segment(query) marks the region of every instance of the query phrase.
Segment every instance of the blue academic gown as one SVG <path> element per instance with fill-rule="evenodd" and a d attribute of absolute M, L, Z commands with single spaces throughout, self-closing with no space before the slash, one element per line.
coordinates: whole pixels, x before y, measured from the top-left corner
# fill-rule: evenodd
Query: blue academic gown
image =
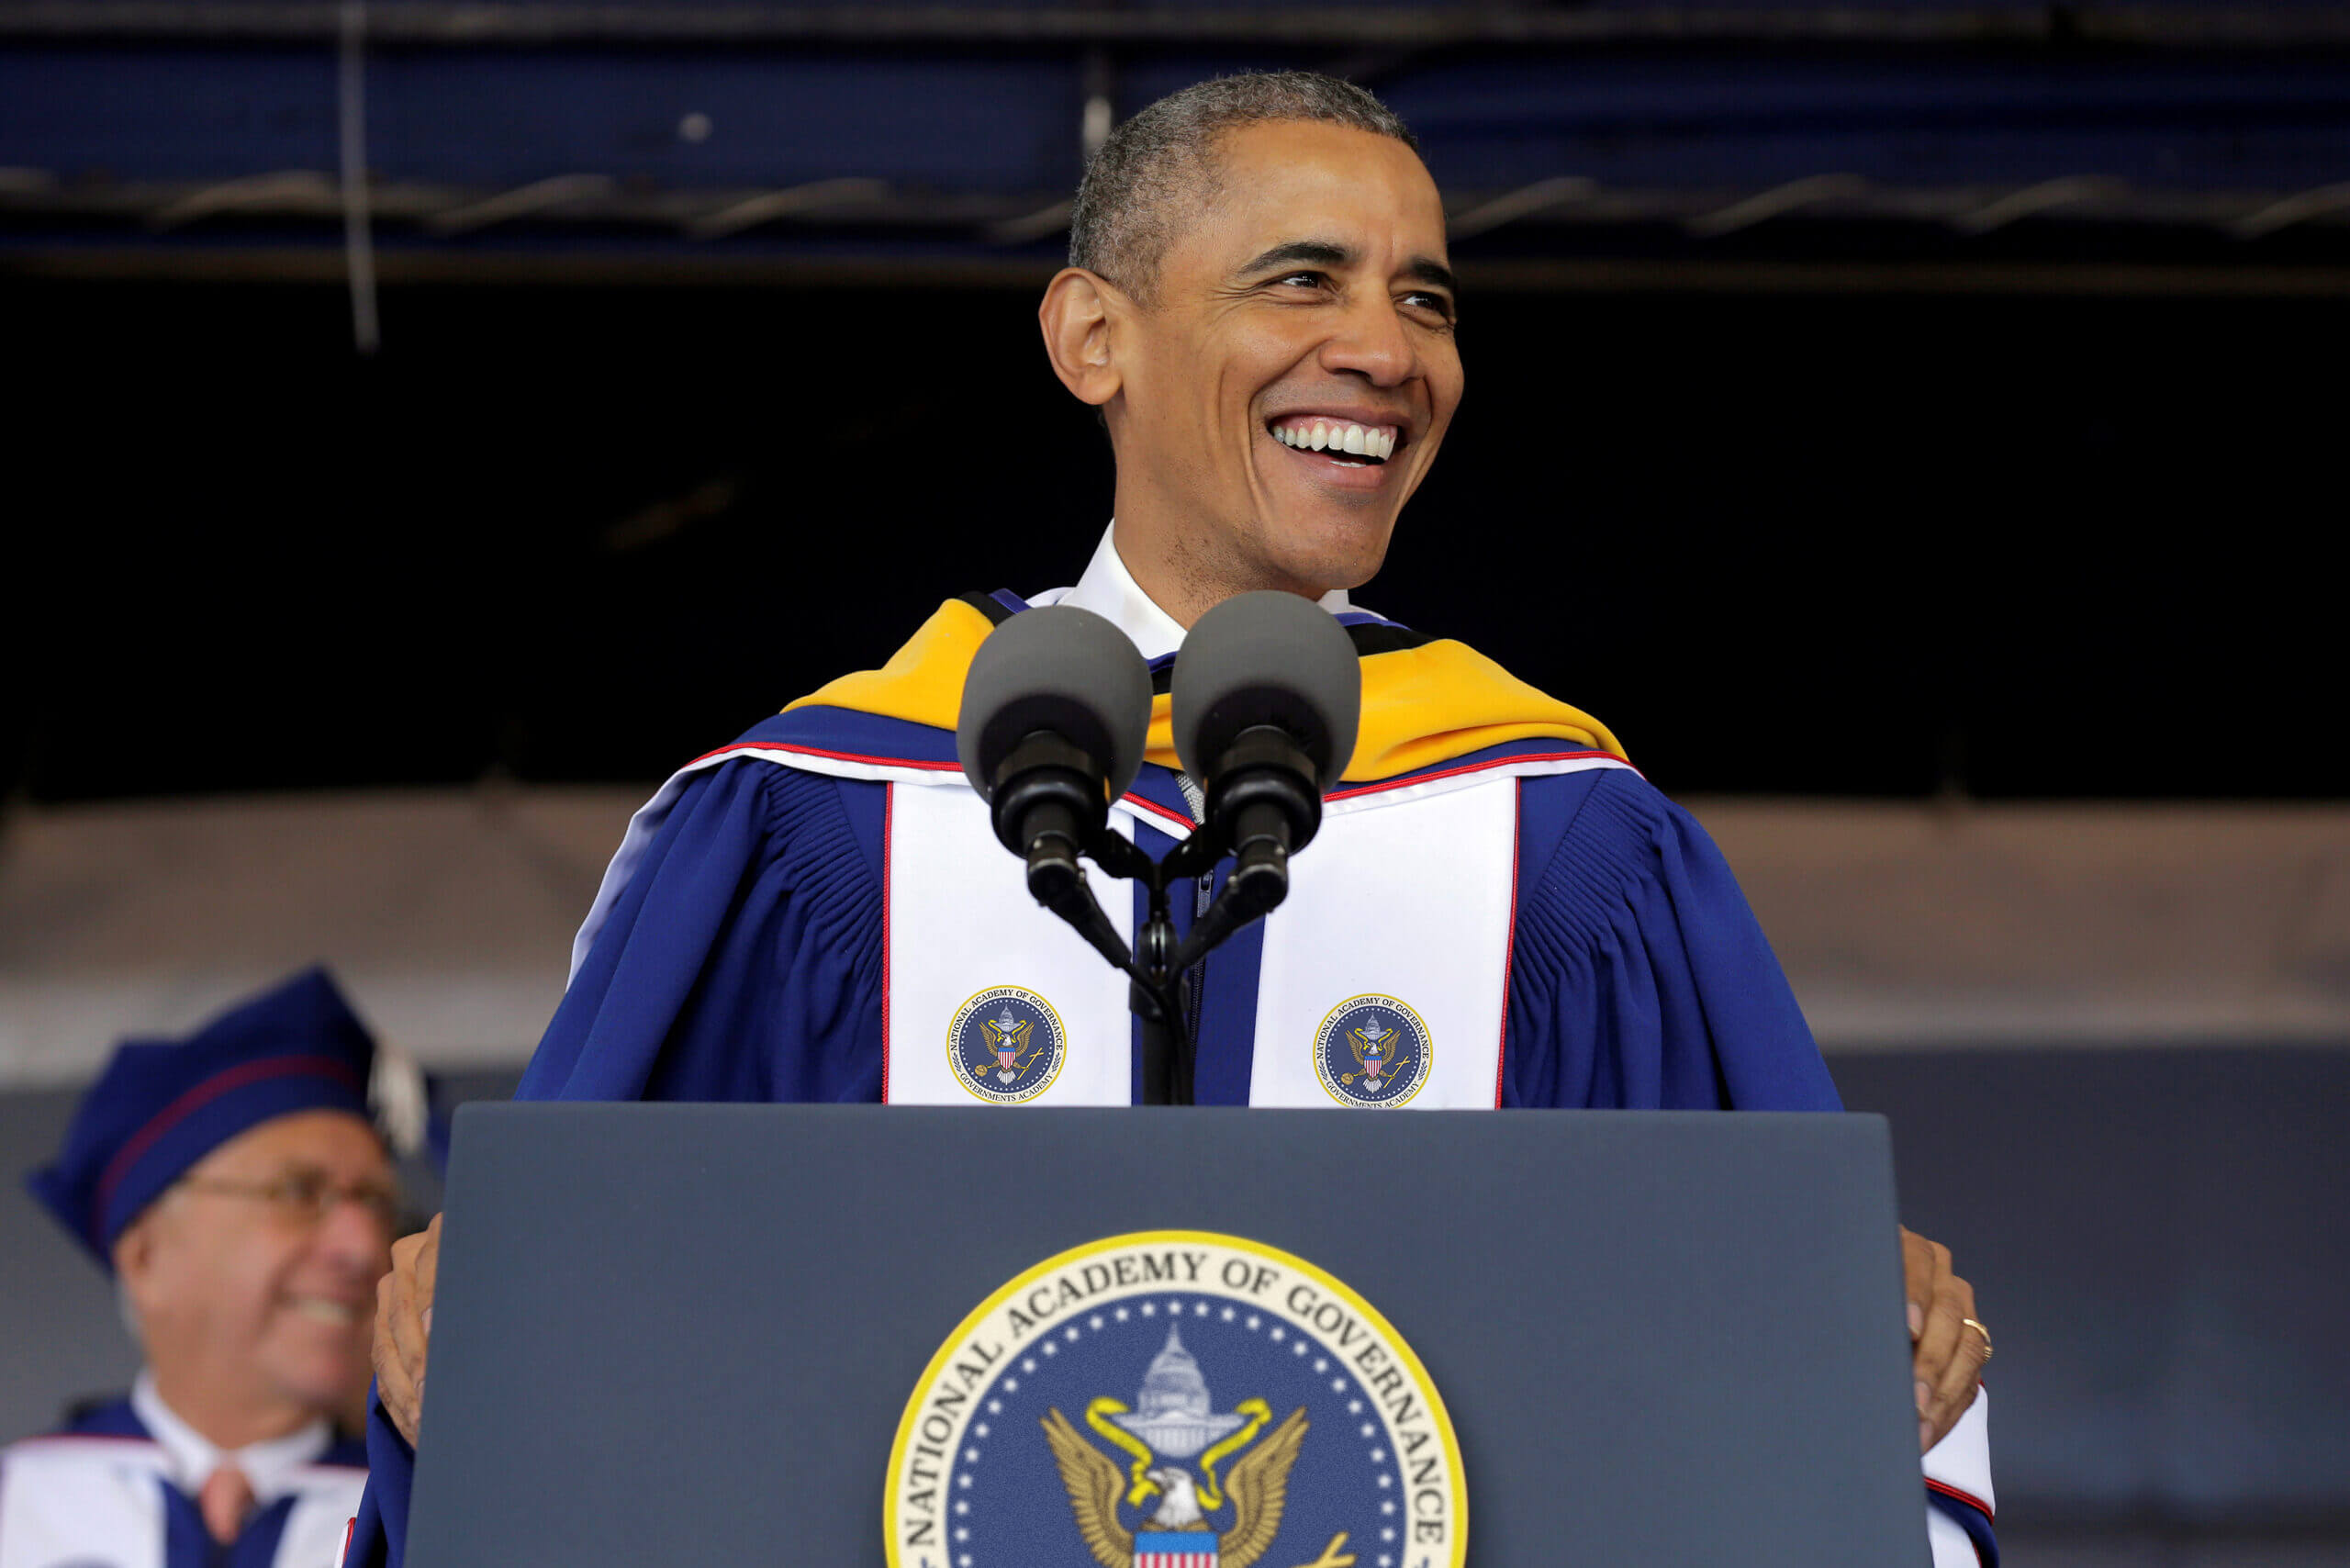
<path fill-rule="evenodd" d="M 811 773 L 745 757 L 691 777 L 584 956 L 517 1092 L 520 1099 L 874 1103 L 881 1099 L 885 784 Z M 1695 821 L 1635 772 L 1609 769 L 1520 778 L 1516 924 L 1500 1088 L 1503 1107 L 1838 1111 L 1841 1103 L 1788 983 L 1720 852 Z M 1208 958 L 1199 990 L 1198 1103 L 1247 1104 L 1261 928 L 1250 927 Z M 755 727 L 742 741 L 951 764 L 953 734 L 900 721 L 829 708 L 796 708 Z M 399 1562 L 413 1455 L 379 1411 L 368 1434 L 375 1466 L 351 1563 L 364 1568 Z M 1188 817 L 1184 796 L 1170 769 L 1147 764 L 1134 792 Z M 1995 1568 L 1989 1520 L 1961 1502 L 1930 1494 L 1975 1540 Z M 1437 765 L 1449 769 L 1557 743 L 1518 742 Z M 1174 842 L 1144 826 L 1137 841 L 1156 857 Z"/>
<path fill-rule="evenodd" d="M 876 1102 L 881 1089 L 883 786 L 744 760 L 724 764 L 691 780 L 580 965 L 518 1092 L 525 1099 Z M 1520 778 L 1519 905 L 1505 1048 L 1503 1105 L 1577 1108 L 1840 1110 L 1837 1093 L 1788 985 L 1720 853 L 1694 820 L 1634 773 L 1612 769 Z M 1260 933 L 1252 927 L 1209 958 L 1199 988 L 1198 1103 L 1247 1103 Z M 801 709 L 764 722 L 744 739 L 952 759 L 952 736 L 866 715 Z M 1171 771 L 1147 765 L 1134 793 L 1189 815 Z M 1440 765 L 1451 768 L 1536 745 L 1520 742 Z M 1141 846 L 1158 856 L 1174 841 L 1143 827 Z"/>

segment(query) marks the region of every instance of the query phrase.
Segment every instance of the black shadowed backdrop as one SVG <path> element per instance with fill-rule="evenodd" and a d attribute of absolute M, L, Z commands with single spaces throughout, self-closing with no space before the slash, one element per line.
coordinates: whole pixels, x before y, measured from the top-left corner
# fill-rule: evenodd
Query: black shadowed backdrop
<path fill-rule="evenodd" d="M 17 611 L 31 666 L 4 741 L 10 788 L 40 801 L 324 785 L 652 779 L 841 671 L 881 661 L 942 598 L 968 588 L 1035 589 L 1074 580 L 1111 509 L 1107 442 L 1044 364 L 1028 288 L 400 286 L 383 294 L 384 351 L 358 359 L 337 286 L 17 281 L 8 286 L 18 431 L 16 529 Z M 1458 635 L 1613 726 L 1648 774 L 1673 791 L 2060 797 L 2341 797 L 2350 778 L 2325 711 L 2339 630 L 2323 547 L 2340 510 L 2338 405 L 2322 369 L 2350 345 L 2350 298 L 1499 292 L 1472 284 L 1460 330 L 1470 390 L 1446 449 L 1362 602 L 1429 632 Z"/>

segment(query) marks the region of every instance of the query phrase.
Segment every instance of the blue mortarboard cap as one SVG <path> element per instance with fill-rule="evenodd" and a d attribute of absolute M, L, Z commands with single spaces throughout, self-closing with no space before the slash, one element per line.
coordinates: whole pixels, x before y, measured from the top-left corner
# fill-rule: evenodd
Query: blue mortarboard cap
<path fill-rule="evenodd" d="M 57 1159 L 28 1179 L 30 1191 L 110 1272 L 112 1244 L 145 1207 L 214 1148 L 264 1121 L 305 1110 L 331 1109 L 366 1117 L 375 1043 L 323 968 L 314 968 L 224 1013 L 183 1041 L 125 1041 L 80 1104 Z"/>

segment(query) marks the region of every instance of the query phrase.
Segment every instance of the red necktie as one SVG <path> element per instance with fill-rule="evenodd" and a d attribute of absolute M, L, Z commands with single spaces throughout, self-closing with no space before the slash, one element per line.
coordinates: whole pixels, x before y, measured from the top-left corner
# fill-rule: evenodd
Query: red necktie
<path fill-rule="evenodd" d="M 206 1479 L 197 1495 L 198 1507 L 207 1530 L 217 1541 L 226 1544 L 235 1541 L 254 1504 L 255 1495 L 249 1480 L 235 1464 L 223 1462 Z"/>

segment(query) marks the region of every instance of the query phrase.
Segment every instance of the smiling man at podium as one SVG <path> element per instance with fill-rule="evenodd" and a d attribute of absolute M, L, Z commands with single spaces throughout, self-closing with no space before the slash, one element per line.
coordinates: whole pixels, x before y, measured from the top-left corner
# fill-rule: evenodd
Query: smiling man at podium
<path fill-rule="evenodd" d="M 1355 642 L 1364 696 L 1360 740 L 1282 907 L 1214 953 L 1196 981 L 1198 1103 L 1382 1111 L 1444 1106 L 1837 1110 L 1837 1094 L 1793 995 L 1729 868 L 1701 828 L 1643 779 L 1606 728 L 1458 644 L 1393 624 L 1348 598 L 1379 569 L 1402 506 L 1429 471 L 1463 391 L 1442 202 L 1402 122 L 1360 88 L 1289 73 L 1212 81 L 1160 101 L 1116 130 L 1089 169 L 1073 214 L 1070 266 L 1052 280 L 1039 313 L 1047 356 L 1071 394 L 1102 410 L 1116 455 L 1115 520 L 1072 588 L 950 599 L 882 669 L 843 678 L 681 771 L 633 821 L 577 941 L 570 987 L 522 1083 L 524 1097 L 1079 1105 L 1131 1103 L 1136 1093 L 1125 980 L 1032 902 L 954 764 L 962 676 L 991 627 L 1040 604 L 1076 605 L 1105 616 L 1163 671 L 1192 622 L 1232 596 L 1269 588 L 1319 600 Z M 1920 1428 L 1938 1563 L 1995 1562 L 1980 1369 L 1990 1349 L 1944 1251 L 1906 1234 Z M 435 1242 L 407 1248 L 385 1291 L 373 1489 L 353 1562 L 397 1559 L 420 1403 Z M 1144 775 L 1116 807 L 1120 828 L 1156 856 L 1192 828 L 1200 805 L 1168 742 L 1163 694 Z"/>

